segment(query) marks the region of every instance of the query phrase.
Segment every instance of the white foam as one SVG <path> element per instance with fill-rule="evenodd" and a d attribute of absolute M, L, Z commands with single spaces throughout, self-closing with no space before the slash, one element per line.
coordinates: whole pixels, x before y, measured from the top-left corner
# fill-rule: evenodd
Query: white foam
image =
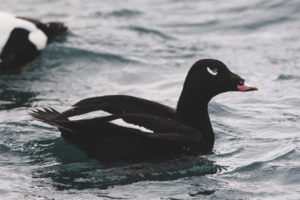
<path fill-rule="evenodd" d="M 8 13 L 0 12 L 0 52 L 2 52 L 2 50 L 6 43 L 13 29 L 17 28 L 21 28 L 26 30 L 30 32 L 28 38 L 36 47 L 39 51 L 40 50 L 44 49 L 47 43 L 47 36 L 32 23 L 28 21 L 21 19 L 17 18 L 13 15 Z"/>

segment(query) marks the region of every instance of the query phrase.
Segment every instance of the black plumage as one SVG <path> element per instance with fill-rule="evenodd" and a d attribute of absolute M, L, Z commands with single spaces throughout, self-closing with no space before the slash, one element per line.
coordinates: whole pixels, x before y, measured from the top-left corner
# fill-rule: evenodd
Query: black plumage
<path fill-rule="evenodd" d="M 207 109 L 208 103 L 214 96 L 220 93 L 230 91 L 246 91 L 257 90 L 257 87 L 249 87 L 245 85 L 243 79 L 229 70 L 223 63 L 217 60 L 209 59 L 204 59 L 196 62 L 191 68 L 186 78 L 177 106 L 176 110 L 162 104 L 144 99 L 125 95 L 118 95 L 104 96 L 85 99 L 77 103 L 70 109 L 64 112 L 60 113 L 51 108 L 36 110 L 30 113 L 36 119 L 58 128 L 66 141 L 76 146 L 83 151 L 89 156 L 103 162 L 107 163 L 124 161 L 127 162 L 134 162 L 155 159 L 155 160 L 172 158 L 184 155 L 197 155 L 211 151 L 214 143 L 214 135 Z M 95 111 L 100 110 L 110 113 L 108 116 L 102 116 L 90 119 L 74 120 L 68 119 L 71 117 Z M 117 125 L 111 122 L 118 119 L 122 119 L 127 123 L 147 128 L 150 132 L 134 128 L 125 127 Z"/>

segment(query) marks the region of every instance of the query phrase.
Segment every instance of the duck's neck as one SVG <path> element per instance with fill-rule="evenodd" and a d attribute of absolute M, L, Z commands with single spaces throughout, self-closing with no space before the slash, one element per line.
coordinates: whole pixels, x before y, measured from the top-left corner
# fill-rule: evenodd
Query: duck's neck
<path fill-rule="evenodd" d="M 199 131 L 202 135 L 202 138 L 198 148 L 200 148 L 203 152 L 212 150 L 214 142 L 214 135 L 213 131 L 208 112 L 208 103 L 210 99 L 205 98 L 197 96 L 198 97 L 192 96 L 194 94 L 189 94 L 183 90 L 178 102 L 177 106 L 176 115 L 176 120 L 177 120 L 189 126 L 194 128 Z"/>

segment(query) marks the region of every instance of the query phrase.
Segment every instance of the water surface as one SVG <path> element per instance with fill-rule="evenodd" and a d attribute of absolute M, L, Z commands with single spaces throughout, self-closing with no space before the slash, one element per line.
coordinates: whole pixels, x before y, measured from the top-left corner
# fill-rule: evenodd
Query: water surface
<path fill-rule="evenodd" d="M 42 19 L 63 21 L 69 26 L 70 31 L 50 44 L 30 69 L 19 75 L 0 75 L 0 199 L 300 199 L 300 194 L 300 136 L 300 97 L 300 38 L 300 2 L 285 0 L 222 1 L 166 0 L 139 1 L 135 0 L 87 1 L 65 0 L 61 1 L 31 0 L 12 0 L 1 2 L 0 9 L 23 16 Z M 226 93 L 215 98 L 210 104 L 209 109 L 216 137 L 214 153 L 197 158 L 186 158 L 160 163 L 142 163 L 134 165 L 125 165 L 105 166 L 87 157 L 83 153 L 63 141 L 56 129 L 30 119 L 28 112 L 33 108 L 52 106 L 62 111 L 83 98 L 111 94 L 129 94 L 154 100 L 175 107 L 186 74 L 190 66 L 199 58 L 214 58 L 222 60 L 232 70 L 260 88 L 259 92 L 243 93 Z"/>

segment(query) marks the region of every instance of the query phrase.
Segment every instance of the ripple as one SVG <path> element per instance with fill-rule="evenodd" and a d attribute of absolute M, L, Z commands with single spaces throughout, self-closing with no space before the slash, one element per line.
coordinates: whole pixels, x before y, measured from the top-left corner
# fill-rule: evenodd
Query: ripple
<path fill-rule="evenodd" d="M 271 10 L 277 8 L 289 7 L 288 2 L 289 1 L 282 0 L 280 1 L 260 1 L 252 5 L 236 6 L 232 8 L 229 8 L 224 11 L 227 13 L 240 13 L 244 12 L 248 10 L 252 10 L 265 9 Z"/>
<path fill-rule="evenodd" d="M 230 26 L 225 29 L 229 30 L 238 29 L 244 31 L 253 31 L 261 28 L 264 27 L 270 26 L 276 24 L 281 24 L 285 22 L 290 21 L 288 22 L 295 20 L 290 17 L 282 16 L 284 17 L 280 17 L 269 19 L 264 19 L 256 20 L 252 22 L 243 22 L 242 24 Z"/>
<path fill-rule="evenodd" d="M 0 152 L 3 153 L 10 151 L 10 147 L 4 144 L 0 144 Z"/>
<path fill-rule="evenodd" d="M 222 158 L 226 157 L 230 157 L 239 153 L 243 151 L 244 149 L 245 148 L 241 147 L 240 148 L 232 150 L 232 151 L 224 153 L 218 154 L 217 156 Z"/>
<path fill-rule="evenodd" d="M 214 102 L 213 102 L 209 104 L 209 110 L 210 114 L 214 115 L 223 116 L 232 116 L 236 115 L 237 110 L 234 109 L 224 105 L 220 103 Z"/>
<path fill-rule="evenodd" d="M 272 157 L 261 161 L 256 161 L 249 163 L 249 164 L 238 167 L 234 170 L 228 173 L 232 174 L 235 173 L 239 173 L 251 171 L 254 171 L 261 168 L 265 165 L 269 163 L 272 163 L 276 161 L 284 160 L 290 156 L 291 154 L 295 153 L 295 148 L 289 148 L 279 154 L 274 156 L 272 159 Z"/>
<path fill-rule="evenodd" d="M 207 21 L 195 23 L 178 23 L 166 24 L 162 26 L 171 27 L 184 27 L 182 28 L 187 27 L 187 28 L 194 27 L 201 27 L 214 26 L 219 24 L 219 21 L 217 20 L 207 20 Z"/>
<path fill-rule="evenodd" d="M 97 61 L 102 60 L 113 62 L 132 63 L 136 63 L 138 62 L 128 58 L 127 58 L 122 55 L 110 53 L 102 52 L 98 52 L 82 49 L 71 47 L 60 47 L 56 48 L 51 48 L 51 50 L 46 51 L 44 54 L 45 59 L 49 60 L 54 59 L 58 59 L 58 60 L 62 59 L 66 61 L 65 59 L 82 59 L 87 60 L 92 59 L 96 59 Z"/>
<path fill-rule="evenodd" d="M 32 103 L 33 99 L 37 94 L 34 92 L 27 91 L 21 90 L 9 89 L 5 88 L 2 91 L 0 87 L 0 110 L 7 110 L 24 106 L 26 107 L 30 107 Z"/>
<path fill-rule="evenodd" d="M 282 166 L 278 167 L 277 174 L 276 172 L 275 178 L 280 184 L 285 186 L 288 185 L 299 185 L 299 181 L 300 175 L 299 177 L 300 171 L 300 166 L 298 165 L 294 165 L 296 166 Z"/>
<path fill-rule="evenodd" d="M 279 81 L 284 80 L 299 80 L 300 78 L 300 76 L 288 74 L 281 74 L 275 79 Z"/>
<path fill-rule="evenodd" d="M 106 16 L 119 17 L 127 17 L 125 18 L 131 17 L 135 17 L 142 14 L 142 12 L 136 10 L 126 9 L 119 9 L 121 10 L 116 10 L 111 12 L 107 14 L 106 15 Z"/>
<path fill-rule="evenodd" d="M 214 174 L 221 167 L 206 159 L 185 157 L 178 159 L 165 162 L 157 162 L 133 164 L 129 165 L 120 163 L 119 165 L 111 166 L 105 168 L 99 169 L 97 162 L 74 162 L 67 164 L 61 164 L 40 169 L 35 172 L 35 177 L 38 178 L 44 177 L 50 178 L 54 181 L 53 186 L 60 190 L 75 188 L 81 189 L 88 188 L 106 189 L 108 187 L 116 185 L 125 185 L 147 180 L 156 181 L 160 181 L 175 180 L 179 178 L 195 176 L 202 176 L 208 174 Z"/>
<path fill-rule="evenodd" d="M 171 36 L 165 34 L 157 30 L 153 29 L 151 29 L 139 26 L 124 26 L 126 27 L 122 27 L 129 30 L 134 31 L 140 34 L 151 35 L 157 36 L 163 39 L 165 39 L 171 40 L 176 39 Z"/>
<path fill-rule="evenodd" d="M 190 196 L 194 197 L 200 195 L 202 196 L 203 195 L 207 196 L 212 194 L 216 192 L 218 190 L 203 190 L 205 191 L 200 191 L 196 193 L 190 194 Z"/>

